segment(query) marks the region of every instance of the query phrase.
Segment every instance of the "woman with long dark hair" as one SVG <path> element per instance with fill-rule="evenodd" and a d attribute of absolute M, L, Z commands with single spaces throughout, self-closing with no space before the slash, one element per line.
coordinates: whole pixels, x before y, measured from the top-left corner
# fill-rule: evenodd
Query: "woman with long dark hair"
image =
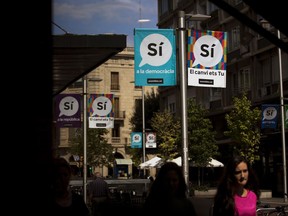
<path fill-rule="evenodd" d="M 256 216 L 257 201 L 260 196 L 260 191 L 258 185 L 258 180 L 249 163 L 244 157 L 239 156 L 235 156 L 228 162 L 226 166 L 221 180 L 218 186 L 216 194 L 214 198 L 213 215 L 214 216 Z"/>

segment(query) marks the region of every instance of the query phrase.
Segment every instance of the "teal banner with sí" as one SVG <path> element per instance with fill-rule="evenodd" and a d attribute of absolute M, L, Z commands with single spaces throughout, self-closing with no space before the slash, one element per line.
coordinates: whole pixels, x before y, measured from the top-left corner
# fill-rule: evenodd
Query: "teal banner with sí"
<path fill-rule="evenodd" d="M 142 148 L 142 132 L 132 132 L 131 135 L 131 148 Z"/>
<path fill-rule="evenodd" d="M 172 86 L 176 85 L 176 54 L 175 33 L 175 29 L 158 29 L 136 28 L 134 32 L 134 68 L 135 86 Z"/>

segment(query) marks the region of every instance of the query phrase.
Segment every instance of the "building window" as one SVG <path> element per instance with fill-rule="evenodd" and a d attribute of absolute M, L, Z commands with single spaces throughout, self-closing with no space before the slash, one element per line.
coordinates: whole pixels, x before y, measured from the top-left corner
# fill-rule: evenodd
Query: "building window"
<path fill-rule="evenodd" d="M 114 105 L 113 106 L 114 110 L 114 114 L 115 118 L 118 118 L 120 115 L 120 101 L 118 97 L 114 97 Z"/>
<path fill-rule="evenodd" d="M 168 11 L 173 9 L 173 7 L 172 0 L 160 0 L 160 5 L 159 10 L 160 16 L 168 12 L 170 12 Z"/>
<path fill-rule="evenodd" d="M 114 128 L 112 128 L 112 137 L 120 137 L 120 126 L 116 124 L 114 124 Z"/>
<path fill-rule="evenodd" d="M 221 99 L 222 93 L 222 92 L 221 88 L 210 88 L 210 101 L 213 101 Z"/>
<path fill-rule="evenodd" d="M 120 137 L 120 125 L 118 124 L 114 124 L 114 128 L 112 130 L 112 137 Z"/>
<path fill-rule="evenodd" d="M 175 103 L 170 103 L 169 106 L 169 112 L 171 113 L 175 113 L 175 108 L 176 110 L 175 105 Z"/>
<path fill-rule="evenodd" d="M 231 51 L 237 49 L 239 49 L 240 45 L 240 26 L 236 26 L 235 28 L 231 29 L 231 30 L 228 34 L 228 50 Z"/>
<path fill-rule="evenodd" d="M 239 76 L 239 81 L 240 91 L 246 91 L 250 90 L 251 87 L 250 82 L 250 69 L 248 68 L 243 68 L 242 70 L 241 68 L 239 74 L 240 78 Z"/>
<path fill-rule="evenodd" d="M 232 80 L 233 79 L 232 85 L 233 83 L 233 88 L 234 94 L 238 92 L 238 84 L 237 79 L 238 81 L 237 76 L 237 74 L 235 73 L 234 72 L 232 78 L 233 76 Z"/>
<path fill-rule="evenodd" d="M 263 84 L 266 85 L 270 85 L 271 83 L 271 66 L 270 59 L 266 58 L 268 59 L 266 59 L 262 61 L 261 62 L 262 69 L 261 72 L 262 70 Z"/>
<path fill-rule="evenodd" d="M 280 76 L 279 69 L 280 71 L 279 62 L 279 57 L 278 55 L 274 55 L 273 57 L 272 55 L 272 71 L 275 71 L 272 74 L 272 83 L 276 83 L 279 82 L 280 78 L 279 74 Z"/>
<path fill-rule="evenodd" d="M 119 79 L 119 73 L 117 72 L 111 72 L 111 90 L 120 90 Z"/>
<path fill-rule="evenodd" d="M 167 101 L 168 107 L 167 107 L 169 112 L 171 113 L 175 113 L 176 111 L 176 97 L 175 95 L 171 95 L 167 97 Z"/>
<path fill-rule="evenodd" d="M 135 110 L 140 110 L 141 109 L 142 111 L 142 98 L 140 99 L 135 99 Z"/>
<path fill-rule="evenodd" d="M 141 91 L 142 87 L 143 86 L 138 86 L 134 85 L 134 89 L 140 89 Z"/>

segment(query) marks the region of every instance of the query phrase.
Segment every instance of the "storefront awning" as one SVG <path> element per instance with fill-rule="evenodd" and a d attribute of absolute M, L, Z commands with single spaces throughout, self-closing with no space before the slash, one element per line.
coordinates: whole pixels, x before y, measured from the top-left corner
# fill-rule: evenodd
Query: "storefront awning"
<path fill-rule="evenodd" d="M 66 34 L 64 35 L 54 35 L 53 38 L 53 94 L 54 96 L 64 91 L 67 87 L 87 74 L 126 48 L 126 35 L 107 34 L 97 35 L 82 35 Z"/>
<path fill-rule="evenodd" d="M 131 159 L 115 159 L 115 163 L 118 165 L 132 165 L 132 163 L 133 163 Z"/>

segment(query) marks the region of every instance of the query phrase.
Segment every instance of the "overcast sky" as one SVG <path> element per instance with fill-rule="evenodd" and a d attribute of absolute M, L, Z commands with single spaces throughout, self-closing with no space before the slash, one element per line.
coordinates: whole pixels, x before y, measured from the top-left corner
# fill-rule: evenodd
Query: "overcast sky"
<path fill-rule="evenodd" d="M 66 32 L 55 26 L 57 25 L 64 29 L 68 33 L 81 35 L 82 34 L 93 35 L 110 33 L 127 35 L 127 46 L 134 46 L 133 42 L 134 38 L 133 33 L 134 28 L 157 28 L 157 0 L 84 0 L 53 0 L 52 21 L 56 24 L 51 27 L 54 35 L 64 34 Z M 137 22 L 140 18 L 145 19 L 150 19 L 150 22 L 141 23 Z M 139 9 L 141 4 L 141 10 Z"/>

